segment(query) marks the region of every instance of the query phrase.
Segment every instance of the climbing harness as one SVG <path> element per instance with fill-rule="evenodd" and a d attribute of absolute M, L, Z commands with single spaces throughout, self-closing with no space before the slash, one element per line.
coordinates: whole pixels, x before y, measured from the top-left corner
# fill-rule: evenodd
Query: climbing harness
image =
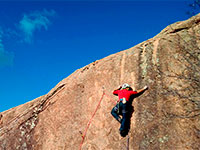
<path fill-rule="evenodd" d="M 123 98 L 119 100 L 122 101 L 123 104 L 126 104 L 126 98 Z"/>

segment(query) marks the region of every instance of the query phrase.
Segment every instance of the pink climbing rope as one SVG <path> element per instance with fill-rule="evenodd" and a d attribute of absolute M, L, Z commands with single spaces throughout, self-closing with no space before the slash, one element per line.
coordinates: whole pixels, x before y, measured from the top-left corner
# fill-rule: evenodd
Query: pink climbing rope
<path fill-rule="evenodd" d="M 111 100 L 115 105 L 116 103 L 116 101 L 110 97 L 110 96 L 105 93 L 105 96 Z"/>
<path fill-rule="evenodd" d="M 100 106 L 101 102 L 102 101 L 105 94 L 105 92 L 103 92 L 103 93 L 100 100 L 99 101 L 97 106 L 92 116 L 87 124 L 87 125 L 84 132 L 82 136 L 82 140 L 80 146 L 80 150 L 82 149 L 82 146 L 84 142 L 85 137 L 87 133 L 89 127 L 92 121 L 92 120 L 94 117 L 97 111 Z"/>
<path fill-rule="evenodd" d="M 79 150 L 83 149 L 82 148 L 83 142 L 84 144 L 85 137 L 89 128 L 90 124 L 91 124 L 92 120 L 94 117 L 96 113 L 99 108 L 104 96 L 105 96 L 111 100 L 114 101 L 112 102 L 116 104 L 116 101 L 111 98 L 110 96 L 105 93 L 105 91 L 103 91 L 103 93 L 101 97 L 95 110 L 93 114 L 92 115 L 92 116 L 87 124 L 87 125 L 84 132 L 82 136 L 82 140 L 80 145 L 80 149 Z"/>

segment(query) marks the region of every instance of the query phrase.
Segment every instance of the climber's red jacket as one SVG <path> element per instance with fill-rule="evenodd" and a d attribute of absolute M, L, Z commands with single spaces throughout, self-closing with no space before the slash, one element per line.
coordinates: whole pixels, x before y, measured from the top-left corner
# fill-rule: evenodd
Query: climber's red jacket
<path fill-rule="evenodd" d="M 129 101 L 131 95 L 139 94 L 137 93 L 139 92 L 133 91 L 131 89 L 131 91 L 124 89 L 120 90 L 114 90 L 113 93 L 114 95 L 118 95 L 119 99 L 119 100 L 125 98 L 126 98 L 126 101 Z"/>

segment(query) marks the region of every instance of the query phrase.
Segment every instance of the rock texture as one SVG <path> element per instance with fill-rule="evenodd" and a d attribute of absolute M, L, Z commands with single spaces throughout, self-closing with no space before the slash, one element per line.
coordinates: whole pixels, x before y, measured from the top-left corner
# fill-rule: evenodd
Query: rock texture
<path fill-rule="evenodd" d="M 1 113 L 0 118 L 0 150 L 75 150 L 79 149 L 82 142 L 82 150 L 119 150 L 123 149 L 138 150 L 200 150 L 200 48 L 200 14 L 199 14 L 187 20 L 170 25 L 153 38 L 148 40 L 129 49 L 109 56 L 100 60 L 94 62 L 76 71 L 71 75 L 62 81 L 47 94 L 27 103 Z M 124 138 L 120 137 L 119 132 L 119 123 L 111 116 L 110 112 L 117 97 L 112 95 L 112 91 L 124 82 L 129 83 L 134 89 L 140 89 L 145 85 L 149 85 L 149 90 L 142 95 L 136 98 L 133 103 L 134 108 L 134 112 L 131 119 L 131 128 L 128 136 Z M 94 115 L 83 142 L 80 134 L 84 132 L 93 114 Z M 101 97 L 102 101 L 98 107 Z M 102 94 L 104 90 L 106 95 Z M 97 107 L 98 108 L 95 114 L 94 113 Z"/>

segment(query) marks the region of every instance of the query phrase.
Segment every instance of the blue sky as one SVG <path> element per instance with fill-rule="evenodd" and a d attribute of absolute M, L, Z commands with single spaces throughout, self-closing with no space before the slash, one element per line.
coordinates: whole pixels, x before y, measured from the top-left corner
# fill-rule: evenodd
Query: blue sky
<path fill-rule="evenodd" d="M 152 0 L 140 1 L 96 1 L 86 1 L 82 0 L 76 1 L 49 1 L 45 0 L 29 1 L 0 1 L 0 112 L 24 103 L 45 94 L 60 81 L 65 78 L 76 70 L 94 61 L 105 57 L 111 54 L 127 49 L 156 35 L 168 25 L 178 21 L 186 20 L 189 16 L 185 13 L 189 10 L 188 4 L 188 0 L 178 0 L 174 1 L 170 0 L 150 1 Z"/>

